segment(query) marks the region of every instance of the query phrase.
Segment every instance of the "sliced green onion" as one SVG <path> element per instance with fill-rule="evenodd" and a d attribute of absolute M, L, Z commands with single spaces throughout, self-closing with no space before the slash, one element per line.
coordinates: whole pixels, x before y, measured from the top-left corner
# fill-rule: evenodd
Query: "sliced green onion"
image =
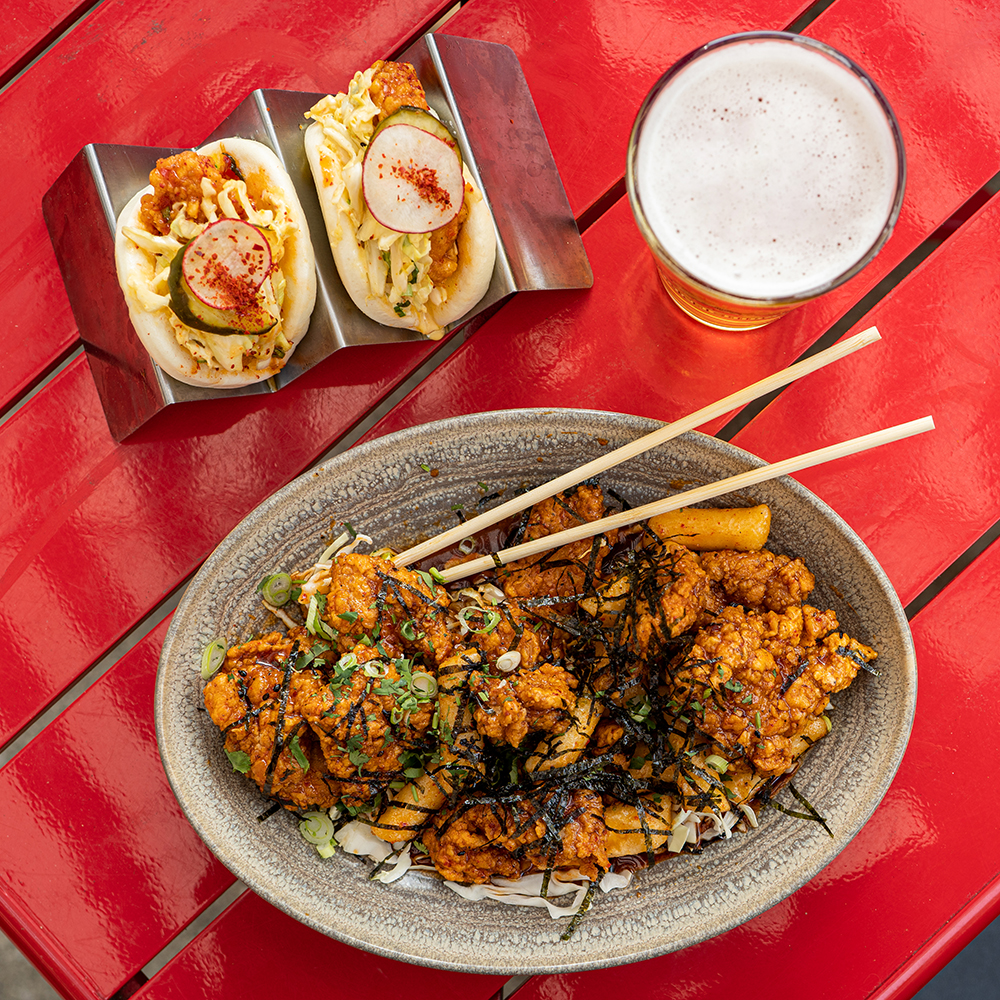
<path fill-rule="evenodd" d="M 310 600 L 307 612 L 306 625 L 307 631 L 322 638 L 329 639 L 335 639 L 334 634 L 321 618 L 317 596 L 313 595 Z"/>
<path fill-rule="evenodd" d="M 476 605 L 463 608 L 458 614 L 459 619 L 472 633 L 487 634 L 493 631 L 502 619 L 499 612 L 493 609 L 488 610 Z M 484 622 L 483 626 L 478 628 L 472 625 L 469 620 L 472 615 L 481 615 Z"/>
<path fill-rule="evenodd" d="M 468 537 L 461 540 L 458 544 L 458 550 L 463 554 L 469 554 L 474 551 L 476 544 L 474 538 Z"/>
<path fill-rule="evenodd" d="M 315 845 L 327 844 L 332 840 L 335 830 L 333 822 L 325 812 L 313 811 L 304 814 L 299 824 L 299 829 L 302 836 L 308 843 Z"/>
<path fill-rule="evenodd" d="M 331 840 L 325 843 L 316 845 L 316 850 L 320 857 L 324 858 L 328 858 L 334 855 L 337 846 L 334 841 Z"/>
<path fill-rule="evenodd" d="M 823 715 L 822 718 L 825 724 L 827 733 L 832 732 L 832 722 L 827 715 Z"/>
<path fill-rule="evenodd" d="M 409 688 L 412 693 L 418 697 L 431 698 L 437 693 L 438 685 L 437 680 L 430 674 L 423 671 L 418 671 L 413 673 L 409 683 Z"/>
<path fill-rule="evenodd" d="M 417 638 L 414 626 L 414 621 L 411 619 L 403 623 L 403 624 L 400 628 L 400 633 L 407 641 L 413 641 Z"/>
<path fill-rule="evenodd" d="M 363 667 L 363 672 L 366 676 L 378 679 L 387 677 L 389 673 L 389 665 L 376 660 L 366 662 Z"/>
<path fill-rule="evenodd" d="M 273 606 L 279 607 L 288 602 L 292 589 L 292 581 L 290 575 L 286 573 L 279 573 L 267 576 L 261 582 L 259 589 L 264 600 Z"/>
<path fill-rule="evenodd" d="M 339 671 L 353 671 L 358 665 L 357 655 L 351 651 L 341 655 L 335 666 Z"/>
<path fill-rule="evenodd" d="M 201 676 L 203 680 L 208 680 L 215 674 L 225 661 L 227 646 L 223 639 L 215 639 L 204 648 L 201 663 Z"/>
<path fill-rule="evenodd" d="M 725 774 L 729 767 L 729 762 L 720 756 L 712 754 L 705 759 L 705 765 L 721 774 Z"/>
<path fill-rule="evenodd" d="M 300 745 L 300 734 L 297 733 L 290 743 L 290 751 L 292 755 L 304 772 L 309 770 L 310 765 L 308 760 Z"/>

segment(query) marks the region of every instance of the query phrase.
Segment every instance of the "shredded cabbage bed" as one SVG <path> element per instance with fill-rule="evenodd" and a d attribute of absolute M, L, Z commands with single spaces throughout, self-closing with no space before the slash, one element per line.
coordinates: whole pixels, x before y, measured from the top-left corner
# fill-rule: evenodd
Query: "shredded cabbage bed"
<path fill-rule="evenodd" d="M 495 876 L 486 884 L 468 885 L 446 880 L 440 880 L 457 894 L 470 901 L 490 899 L 507 904 L 545 908 L 551 919 L 557 920 L 582 913 L 593 883 L 579 872 L 563 871 L 556 873 L 536 872 L 514 881 Z M 388 884 L 396 881 L 411 871 L 420 872 L 439 878 L 433 865 L 416 864 L 412 858 L 413 843 L 390 844 L 372 834 L 369 821 L 357 818 L 338 828 L 332 839 L 346 853 L 367 858 L 378 865 L 371 879 Z M 740 812 L 734 810 L 722 815 L 707 811 L 681 810 L 676 818 L 667 849 L 672 853 L 678 853 L 687 845 L 694 847 L 718 838 L 730 838 L 743 821 L 755 828 L 758 820 L 752 808 L 747 806 Z M 632 871 L 604 873 L 596 886 L 605 893 L 630 886 L 635 878 Z M 335 823 L 342 819 L 341 810 L 335 806 L 327 812 Z"/>

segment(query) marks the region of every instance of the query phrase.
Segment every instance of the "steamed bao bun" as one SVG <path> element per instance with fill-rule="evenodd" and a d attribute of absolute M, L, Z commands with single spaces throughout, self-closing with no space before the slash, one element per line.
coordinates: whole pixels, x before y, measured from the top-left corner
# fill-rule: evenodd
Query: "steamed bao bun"
<path fill-rule="evenodd" d="M 144 347 L 162 371 L 183 382 L 200 387 L 235 388 L 265 380 L 279 372 L 307 331 L 316 296 L 315 259 L 305 216 L 291 180 L 275 153 L 261 142 L 233 137 L 210 143 L 194 152 L 222 163 L 224 154 L 231 158 L 243 180 L 225 178 L 201 176 L 193 156 L 185 156 L 187 169 L 171 170 L 157 181 L 166 191 L 156 201 L 153 184 L 137 192 L 120 213 L 115 232 L 115 268 L 128 305 L 131 322 Z M 256 334 L 211 333 L 185 326 L 170 308 L 169 271 L 174 256 L 210 222 L 227 216 L 241 218 L 268 232 L 272 251 L 272 269 L 259 291 L 264 307 L 280 318 L 269 331 Z M 166 204 L 162 213 L 151 213 L 157 204 Z M 150 195 L 145 212 L 141 201 Z"/>
<path fill-rule="evenodd" d="M 305 150 L 318 193 L 334 260 L 344 285 L 356 306 L 369 317 L 384 325 L 418 330 L 432 339 L 440 339 L 446 326 L 461 318 L 480 301 L 490 285 L 496 256 L 495 232 L 489 209 L 464 164 L 465 196 L 457 238 L 458 265 L 452 274 L 437 279 L 432 275 L 431 233 L 409 234 L 396 232 L 380 225 L 366 208 L 362 191 L 362 167 L 365 151 L 374 131 L 374 118 L 385 113 L 372 99 L 372 74 L 389 70 L 413 76 L 410 85 L 420 86 L 408 64 L 379 63 L 364 72 L 356 73 L 347 92 L 323 98 L 306 114 L 315 120 L 305 131 Z M 424 104 L 421 87 L 419 101 Z"/>

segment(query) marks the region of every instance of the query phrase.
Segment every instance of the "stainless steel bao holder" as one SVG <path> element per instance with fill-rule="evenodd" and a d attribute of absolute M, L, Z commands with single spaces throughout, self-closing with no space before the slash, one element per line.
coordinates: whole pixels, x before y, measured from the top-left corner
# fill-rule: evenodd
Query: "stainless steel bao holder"
<path fill-rule="evenodd" d="M 120 442 L 165 407 L 174 403 L 276 392 L 339 349 L 423 340 L 421 333 L 378 325 L 356 308 L 340 281 L 326 236 L 325 224 L 303 147 L 304 114 L 325 94 L 255 89 L 203 142 L 236 135 L 257 140 L 273 148 L 291 177 L 308 220 L 317 266 L 317 298 L 309 329 L 282 371 L 266 381 L 231 390 L 193 387 L 166 374 L 148 356 L 132 326 L 115 271 L 114 235 L 117 216 L 134 193 L 145 186 L 157 160 L 180 149 L 93 143 L 84 147 L 43 197 L 43 212 L 87 357 L 113 437 Z M 550 149 L 517 57 L 508 46 L 453 36 L 426 34 L 398 57 L 413 64 L 425 89 L 428 103 L 457 137 L 464 160 L 489 204 L 497 236 L 497 260 L 489 289 L 476 308 L 447 329 L 451 332 L 518 291 L 589 288 L 593 275 Z"/>

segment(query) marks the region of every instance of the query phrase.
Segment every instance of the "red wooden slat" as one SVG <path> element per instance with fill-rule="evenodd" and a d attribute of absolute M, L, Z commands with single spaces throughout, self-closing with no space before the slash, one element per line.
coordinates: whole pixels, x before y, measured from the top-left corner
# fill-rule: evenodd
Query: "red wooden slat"
<path fill-rule="evenodd" d="M 365 954 L 330 939 L 288 917 L 249 891 L 134 996 L 139 1000 L 186 1000 L 198 996 L 238 997 L 319 996 L 333 1000 L 378 996 L 404 996 L 409 1000 L 486 1000 L 496 994 L 506 977 L 478 976 L 419 967 Z M 263 954 L 269 961 L 257 960 Z"/>
<path fill-rule="evenodd" d="M 870 996 L 869 1000 L 909 1000 L 996 919 L 1000 916 L 1000 876 L 971 896 L 966 906 L 949 917 L 934 937 L 923 943 L 907 962 L 898 966 Z"/>
<path fill-rule="evenodd" d="M 0 36 L 0 84 L 49 44 L 79 18 L 85 15 L 97 0 L 33 0 L 33 2 L 7 5 L 4 14 L 4 29 Z"/>
<path fill-rule="evenodd" d="M 161 624 L 0 771 L 0 924 L 55 986 L 73 996 L 107 997 L 132 976 L 234 880 L 198 838 L 174 798 L 160 763 L 153 722 L 154 683 L 159 652 L 168 623 Z"/>
<path fill-rule="evenodd" d="M 145 0 L 134 4 L 103 4 L 0 95 L 4 141 L 0 146 L 0 176 L 4 177 L 6 237 L 0 250 L 0 312 L 14 324 L 10 336 L 19 350 L 9 353 L 0 374 L 0 406 L 18 394 L 77 340 L 77 332 L 41 213 L 41 197 L 83 146 L 91 142 L 178 146 L 198 144 L 255 88 L 315 91 L 342 88 L 359 65 L 394 51 L 450 5 L 446 0 L 367 0 L 345 5 L 335 0 L 291 0 L 280 5 L 260 0 L 209 6 L 189 0 L 173 3 Z"/>
<path fill-rule="evenodd" d="M 624 200 L 588 230 L 584 237 L 595 275 L 593 290 L 546 296 L 546 304 L 524 296 L 510 305 L 375 428 L 371 437 L 401 427 L 457 413 L 521 406 L 584 405 L 672 420 L 790 363 L 1000 168 L 1000 135 L 988 124 L 1000 116 L 1000 91 L 990 83 L 1000 72 L 1000 9 L 984 11 L 972 1 L 943 8 L 934 0 L 908 4 L 905 16 L 886 18 L 881 4 L 836 4 L 809 26 L 808 33 L 839 47 L 871 70 L 899 114 L 908 150 L 909 178 L 903 211 L 893 237 L 872 265 L 844 286 L 756 333 L 736 334 L 709 330 L 680 315 L 662 292 Z M 517 379 L 498 380 L 494 373 L 516 366 Z M 963 142 L 945 139 L 960 120 Z M 568 188 L 572 190 L 572 163 L 562 167 Z M 544 122 L 558 136 L 559 122 Z M 464 30 L 464 13 L 453 30 Z"/>
<path fill-rule="evenodd" d="M 995 544 L 912 622 L 920 675 L 916 718 L 908 750 L 891 788 L 871 820 L 829 867 L 793 896 L 743 926 L 693 948 L 636 965 L 596 972 L 535 978 L 519 993 L 519 1000 L 600 1000 L 607 996 L 641 996 L 649 1000 L 711 1000 L 732 994 L 748 1000 L 772 1000 L 778 981 L 817 1000 L 903 999 L 928 980 L 966 941 L 969 932 L 998 914 L 1000 901 L 996 878 L 1000 865 L 1000 817 L 983 804 L 983 792 L 1000 779 L 1000 766 L 992 750 L 1000 739 L 1000 724 L 991 695 L 1000 681 L 1000 658 L 983 646 L 982 615 L 969 613 L 970 608 L 995 608 L 1000 600 L 1000 544 Z M 954 918 L 963 930 L 952 938 L 946 925 Z M 974 912 L 965 930 L 966 907 Z"/>

